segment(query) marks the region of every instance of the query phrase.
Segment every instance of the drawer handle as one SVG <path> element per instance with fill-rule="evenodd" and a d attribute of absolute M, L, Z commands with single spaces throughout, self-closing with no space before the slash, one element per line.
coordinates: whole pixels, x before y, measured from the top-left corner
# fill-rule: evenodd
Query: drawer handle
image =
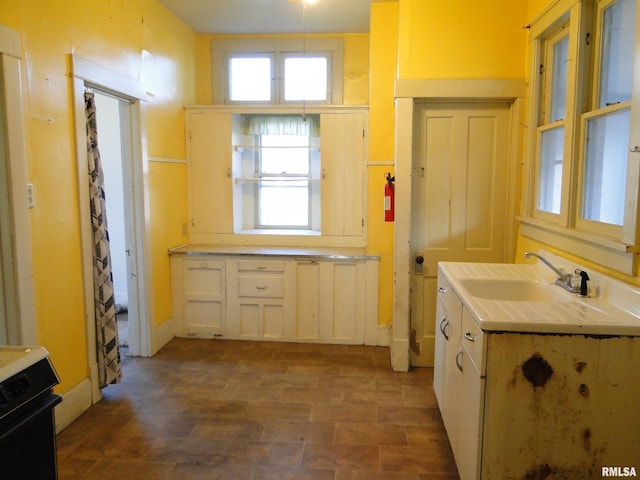
<path fill-rule="evenodd" d="M 466 332 L 464 335 L 464 338 L 469 341 L 471 342 L 475 342 L 475 338 L 474 337 L 470 332 Z"/>
<path fill-rule="evenodd" d="M 266 270 L 267 267 L 265 266 L 259 266 L 258 265 L 257 270 Z"/>
<path fill-rule="evenodd" d="M 443 317 L 440 323 L 440 330 L 442 334 L 447 341 L 449 340 L 449 337 L 445 329 L 448 325 L 448 321 L 446 317 Z"/>
<path fill-rule="evenodd" d="M 460 359 L 464 352 L 462 348 L 460 348 L 457 353 L 455 359 L 455 361 L 456 365 L 460 372 L 464 371 L 463 370 L 463 367 L 460 362 Z"/>
<path fill-rule="evenodd" d="M 443 294 L 447 293 L 448 289 L 447 289 L 443 287 L 438 287 L 438 292 Z"/>
<path fill-rule="evenodd" d="M 256 289 L 259 290 L 266 290 L 267 288 L 267 286 L 256 286 Z"/>

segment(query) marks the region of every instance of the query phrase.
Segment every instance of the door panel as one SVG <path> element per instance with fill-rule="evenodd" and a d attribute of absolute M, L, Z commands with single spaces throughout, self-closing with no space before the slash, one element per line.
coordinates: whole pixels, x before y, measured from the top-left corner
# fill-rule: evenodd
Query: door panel
<path fill-rule="evenodd" d="M 415 366 L 431 366 L 433 362 L 437 266 L 439 261 L 506 262 L 508 221 L 507 216 L 510 201 L 509 178 L 509 144 L 510 104 L 500 102 L 423 103 L 416 106 L 414 120 L 414 155 L 411 241 L 416 257 L 422 257 L 422 263 L 415 263 L 412 279 L 411 322 L 411 364 Z"/>

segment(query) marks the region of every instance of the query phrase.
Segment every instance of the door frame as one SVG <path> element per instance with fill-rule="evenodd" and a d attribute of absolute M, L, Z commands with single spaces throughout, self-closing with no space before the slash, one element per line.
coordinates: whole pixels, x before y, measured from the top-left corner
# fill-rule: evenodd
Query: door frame
<path fill-rule="evenodd" d="M 394 246 L 394 267 L 393 320 L 390 347 L 391 364 L 394 371 L 408 371 L 410 367 L 411 277 L 413 271 L 412 218 L 412 173 L 414 158 L 417 154 L 414 150 L 414 109 L 416 102 L 445 101 L 452 103 L 458 101 L 467 102 L 471 100 L 492 101 L 509 101 L 511 111 L 511 134 L 515 140 L 511 145 L 509 155 L 511 164 L 515 166 L 522 149 L 522 140 L 524 136 L 524 103 L 526 92 L 526 83 L 524 79 L 397 79 L 396 84 L 395 107 L 395 175 L 396 181 Z M 515 204 L 521 181 L 513 168 L 510 174 L 509 184 L 517 187 L 511 189 L 511 200 L 509 204 L 509 217 L 515 218 L 517 214 Z M 514 227 L 512 235 L 517 235 Z"/>
<path fill-rule="evenodd" d="M 9 344 L 37 345 L 35 297 L 33 281 L 33 265 L 29 207 L 27 200 L 26 187 L 28 183 L 26 140 L 27 133 L 23 103 L 23 83 L 25 76 L 22 69 L 20 33 L 0 24 L 0 67 L 3 71 L 0 86 L 3 90 L 3 100 L 0 104 L 5 110 L 5 160 L 0 172 L 2 176 L 0 183 L 5 188 L 10 204 L 1 213 L 2 229 L 10 232 L 10 240 L 2 246 L 3 268 L 7 270 L 5 277 L 4 292 L 10 298 L 8 302 Z"/>
<path fill-rule="evenodd" d="M 132 219 L 130 223 L 131 247 L 131 262 L 137 275 L 131 280 L 134 299 L 130 302 L 135 310 L 133 314 L 138 319 L 137 328 L 130 328 L 129 353 L 135 356 L 151 356 L 151 322 L 153 318 L 153 306 L 151 293 L 147 286 L 151 275 L 149 222 L 148 161 L 146 150 L 145 111 L 146 92 L 142 84 L 121 74 L 71 54 L 70 59 L 72 73 L 74 110 L 78 175 L 79 204 L 85 298 L 85 312 L 87 323 L 87 349 L 94 404 L 102 397 L 98 380 L 96 344 L 96 333 L 93 290 L 93 270 L 92 231 L 89 207 L 89 187 L 87 177 L 86 122 L 84 93 L 86 88 L 94 88 L 130 102 L 128 110 L 130 117 L 130 140 L 131 160 L 130 171 L 134 188 L 129 197 Z"/>

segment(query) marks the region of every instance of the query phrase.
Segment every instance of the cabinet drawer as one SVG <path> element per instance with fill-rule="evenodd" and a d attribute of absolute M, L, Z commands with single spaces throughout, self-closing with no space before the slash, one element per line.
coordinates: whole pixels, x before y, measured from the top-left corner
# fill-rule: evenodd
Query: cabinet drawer
<path fill-rule="evenodd" d="M 238 262 L 238 271 L 241 272 L 247 271 L 258 272 L 284 272 L 285 262 L 276 260 L 242 260 Z"/>
<path fill-rule="evenodd" d="M 441 301 L 445 311 L 450 330 L 452 334 L 448 337 L 455 339 L 459 338 L 462 312 L 462 303 L 445 278 L 441 273 L 438 277 L 437 297 Z"/>
<path fill-rule="evenodd" d="M 259 275 L 241 275 L 238 279 L 238 295 L 241 297 L 279 298 L 284 298 L 284 278 L 280 276 Z"/>
<path fill-rule="evenodd" d="M 461 341 L 464 348 L 471 358 L 481 376 L 484 376 L 485 372 L 485 353 L 486 336 L 483 331 L 482 331 L 466 308 L 462 308 L 462 320 Z"/>

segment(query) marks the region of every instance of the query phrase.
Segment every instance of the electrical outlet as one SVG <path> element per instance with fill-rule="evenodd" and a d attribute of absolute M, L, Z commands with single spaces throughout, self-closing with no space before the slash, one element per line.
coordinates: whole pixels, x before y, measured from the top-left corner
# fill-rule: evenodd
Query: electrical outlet
<path fill-rule="evenodd" d="M 27 186 L 27 200 L 28 208 L 35 208 L 35 193 L 34 186 L 32 183 L 28 183 Z"/>

